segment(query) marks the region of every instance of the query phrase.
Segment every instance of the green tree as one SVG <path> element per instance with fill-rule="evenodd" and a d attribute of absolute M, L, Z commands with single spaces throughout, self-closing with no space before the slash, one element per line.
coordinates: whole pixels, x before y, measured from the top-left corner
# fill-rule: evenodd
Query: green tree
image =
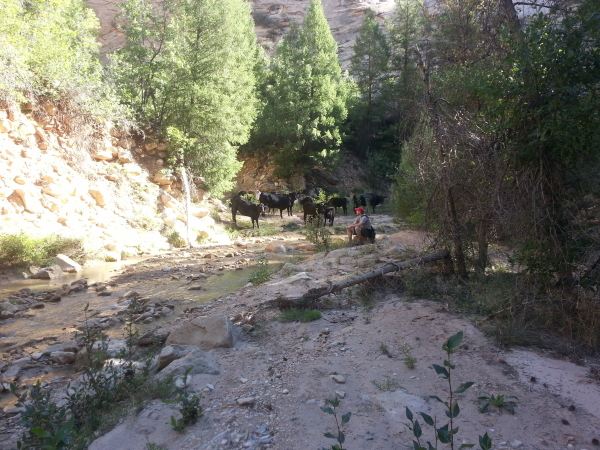
<path fill-rule="evenodd" d="M 337 54 L 337 44 L 333 38 L 323 12 L 320 0 L 311 0 L 306 16 L 301 27 L 292 24 L 289 34 L 280 42 L 275 54 L 269 85 L 266 90 L 266 102 L 257 134 L 266 137 L 265 143 L 269 144 L 277 153 L 275 158 L 281 175 L 288 176 L 295 170 L 301 171 L 334 155 L 337 151 L 341 142 L 340 125 L 346 116 L 346 100 L 348 89 L 347 81 L 343 78 Z"/>
<path fill-rule="evenodd" d="M 382 86 L 388 75 L 388 65 L 390 54 L 389 46 L 385 34 L 376 20 L 373 11 L 368 10 L 356 38 L 356 42 L 353 48 L 354 53 L 351 59 L 351 74 L 356 81 L 360 97 L 356 99 L 349 115 L 355 137 L 354 147 L 357 155 L 364 158 L 370 150 L 374 152 L 374 142 L 380 134 L 382 122 L 385 112 L 382 108 L 381 96 Z M 371 160 L 377 156 L 373 155 Z"/>
<path fill-rule="evenodd" d="M 62 111 L 70 110 L 76 113 L 73 122 L 92 115 L 106 119 L 117 112 L 113 106 L 116 102 L 111 89 L 103 81 L 103 71 L 98 58 L 99 45 L 96 40 L 99 23 L 94 13 L 80 0 L 33 0 L 25 2 L 17 0 L 3 0 L 0 4 L 0 99 L 7 103 L 29 102 L 36 111 L 40 99 L 60 104 Z"/>
<path fill-rule="evenodd" d="M 113 68 L 125 99 L 135 108 L 141 120 L 165 132 L 168 127 L 178 144 L 171 147 L 184 152 L 176 155 L 177 164 L 182 164 L 196 174 L 204 177 L 206 185 L 214 195 L 220 195 L 232 186 L 231 180 L 241 165 L 236 159 L 237 147 L 247 141 L 251 125 L 257 114 L 256 67 L 261 54 L 256 41 L 249 3 L 239 0 L 180 0 L 173 2 L 163 2 L 156 8 L 143 1 L 131 0 L 125 8 L 125 17 L 130 25 L 125 29 L 128 39 L 126 46 L 114 56 Z"/>
<path fill-rule="evenodd" d="M 536 15 L 518 36 L 511 36 L 507 43 L 512 52 L 487 75 L 487 83 L 481 85 L 491 132 L 496 133 L 501 144 L 502 155 L 511 173 L 511 195 L 505 198 L 506 203 L 501 206 L 511 213 L 505 217 L 519 233 L 520 249 L 517 256 L 521 263 L 527 265 L 531 273 L 548 277 L 557 274 L 563 279 L 572 280 L 572 271 L 600 249 L 600 241 L 588 227 L 586 195 L 599 193 L 598 172 L 600 165 L 600 121 L 598 114 L 600 107 L 600 19 L 595 1 L 583 1 L 577 8 Z M 579 273 L 589 276 L 589 270 Z"/>

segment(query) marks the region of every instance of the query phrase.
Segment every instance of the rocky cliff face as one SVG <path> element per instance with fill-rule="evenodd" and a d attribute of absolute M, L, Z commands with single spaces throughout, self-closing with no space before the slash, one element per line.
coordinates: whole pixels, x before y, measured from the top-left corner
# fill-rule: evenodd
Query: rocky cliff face
<path fill-rule="evenodd" d="M 372 9 L 380 20 L 391 17 L 396 0 L 322 0 L 324 11 L 334 37 L 338 43 L 340 59 L 346 69 L 352 54 L 352 50 L 357 32 L 363 20 L 367 9 Z M 262 0 L 250 0 L 256 25 L 256 35 L 269 54 L 274 50 L 276 44 L 287 32 L 292 22 L 301 22 L 310 0 L 282 0 L 277 2 Z M 124 37 L 116 28 L 117 19 L 119 9 L 117 5 L 121 0 L 87 0 L 90 7 L 95 11 L 101 22 L 100 39 L 103 54 L 109 53 L 123 45 Z"/>
<path fill-rule="evenodd" d="M 47 105 L 43 114 L 24 113 L 0 109 L 0 233 L 17 233 L 23 231 L 32 235 L 59 234 L 83 239 L 87 250 L 94 252 L 102 259 L 119 260 L 123 252 L 134 254 L 149 252 L 170 247 L 167 240 L 159 231 L 171 228 L 186 238 L 186 218 L 181 187 L 176 178 L 163 169 L 162 158 L 166 156 L 166 143 L 123 135 L 108 124 L 103 127 L 96 125 L 92 126 L 89 133 L 67 133 L 65 119 L 59 120 L 55 106 Z M 190 223 L 193 241 L 200 237 L 218 239 L 218 227 L 209 215 L 204 192 L 196 189 L 197 202 L 204 200 L 204 207 L 199 203 L 191 209 Z"/>

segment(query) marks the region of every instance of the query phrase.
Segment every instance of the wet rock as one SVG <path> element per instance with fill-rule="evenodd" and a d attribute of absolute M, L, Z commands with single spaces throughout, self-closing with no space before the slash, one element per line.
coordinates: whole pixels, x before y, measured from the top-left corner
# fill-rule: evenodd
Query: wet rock
<path fill-rule="evenodd" d="M 171 332 L 167 340 L 166 345 L 178 344 L 187 345 L 194 345 L 200 348 L 206 349 L 223 347 L 226 348 L 232 348 L 235 344 L 235 339 L 234 326 L 227 316 L 219 314 L 215 315 L 199 317 L 185 323 L 178 328 Z"/>
<path fill-rule="evenodd" d="M 34 303 L 31 305 L 30 306 L 31 309 L 41 309 L 45 308 L 45 304 L 41 302 L 36 302 L 38 303 Z"/>
<path fill-rule="evenodd" d="M 16 313 L 22 310 L 26 309 L 26 308 L 20 305 L 16 305 L 9 302 L 4 302 L 0 307 L 1 308 L 3 312 L 10 313 Z"/>
<path fill-rule="evenodd" d="M 10 319 L 14 318 L 14 313 L 4 312 L 5 311 L 0 311 L 0 320 L 5 319 Z"/>
<path fill-rule="evenodd" d="M 61 301 L 62 299 L 61 295 L 55 293 L 51 293 L 46 296 L 45 300 L 48 302 L 56 303 Z"/>
<path fill-rule="evenodd" d="M 49 267 L 43 268 L 33 275 L 32 278 L 41 279 L 55 279 L 63 277 L 64 274 L 62 268 L 58 265 L 54 265 Z"/>
<path fill-rule="evenodd" d="M 71 286 L 80 285 L 86 285 L 88 284 L 88 280 L 86 278 L 82 278 L 77 280 L 76 280 L 71 283 Z"/>
<path fill-rule="evenodd" d="M 98 292 L 97 295 L 100 296 L 111 296 L 112 294 L 112 292 L 107 290 L 103 290 L 105 291 Z"/>
<path fill-rule="evenodd" d="M 50 353 L 50 357 L 51 361 L 59 365 L 64 365 L 73 364 L 76 358 L 76 354 L 71 352 L 58 351 Z"/>

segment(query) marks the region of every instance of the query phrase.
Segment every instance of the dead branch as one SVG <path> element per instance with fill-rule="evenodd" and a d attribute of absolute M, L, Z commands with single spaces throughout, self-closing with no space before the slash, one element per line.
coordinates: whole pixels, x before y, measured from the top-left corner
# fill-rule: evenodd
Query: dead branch
<path fill-rule="evenodd" d="M 280 308 L 288 308 L 311 302 L 321 297 L 343 289 L 383 275 L 387 273 L 398 271 L 410 266 L 420 265 L 449 258 L 450 256 L 449 251 L 442 251 L 432 254 L 402 262 L 397 263 L 389 262 L 380 268 L 373 271 L 332 285 L 327 287 L 313 288 L 308 290 L 303 296 L 295 298 L 281 298 L 277 299 L 277 303 Z"/>

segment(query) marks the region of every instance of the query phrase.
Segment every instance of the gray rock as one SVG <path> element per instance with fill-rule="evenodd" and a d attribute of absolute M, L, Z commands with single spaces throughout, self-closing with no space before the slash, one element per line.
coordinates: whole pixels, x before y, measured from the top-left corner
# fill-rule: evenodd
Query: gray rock
<path fill-rule="evenodd" d="M 199 317 L 185 323 L 175 330 L 171 332 L 166 342 L 166 345 L 178 344 L 185 345 L 194 345 L 200 348 L 207 349 L 224 347 L 225 348 L 232 348 L 235 344 L 235 328 L 233 324 L 226 315 L 215 315 Z"/>
<path fill-rule="evenodd" d="M 41 279 L 55 279 L 63 277 L 64 274 L 62 268 L 58 265 L 52 265 L 52 266 L 40 269 L 37 273 L 34 274 L 32 278 Z"/>
<path fill-rule="evenodd" d="M 51 361 L 59 365 L 64 365 L 73 364 L 76 358 L 76 354 L 72 352 L 56 351 L 49 354 Z"/>
<path fill-rule="evenodd" d="M 344 375 L 340 375 L 336 374 L 337 375 L 331 375 L 332 380 L 336 382 L 336 383 L 343 384 L 346 382 L 346 378 Z"/>
<path fill-rule="evenodd" d="M 72 340 L 53 345 L 47 348 L 43 352 L 43 356 L 48 356 L 53 352 L 66 352 L 77 353 L 79 350 L 79 345 L 75 341 Z"/>
<path fill-rule="evenodd" d="M 19 374 L 21 370 L 21 367 L 17 365 L 11 365 L 4 373 L 0 375 L 0 382 L 3 383 L 11 383 L 15 382 L 18 378 Z"/>
<path fill-rule="evenodd" d="M 181 349 L 182 352 L 186 352 L 182 357 L 174 360 L 161 370 L 158 375 L 160 378 L 175 377 L 184 374 L 190 367 L 194 368 L 190 371 L 190 375 L 203 374 L 217 375 L 221 373 L 216 361 L 215 357 L 193 346 L 177 346 L 180 347 L 192 347 L 189 349 Z"/>
<path fill-rule="evenodd" d="M 243 398 L 238 398 L 236 401 L 238 405 L 243 406 L 251 405 L 255 403 L 256 399 L 255 397 L 245 397 Z"/>
<path fill-rule="evenodd" d="M 68 256 L 62 254 L 58 254 L 54 259 L 56 265 L 60 266 L 63 271 L 69 273 L 76 273 L 82 270 L 81 265 L 74 261 Z"/>

